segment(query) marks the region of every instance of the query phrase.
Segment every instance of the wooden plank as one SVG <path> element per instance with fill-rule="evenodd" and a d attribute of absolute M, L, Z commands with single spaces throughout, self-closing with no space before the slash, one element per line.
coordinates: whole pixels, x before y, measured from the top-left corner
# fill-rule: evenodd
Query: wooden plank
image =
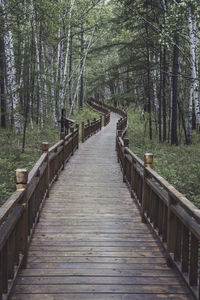
<path fill-rule="evenodd" d="M 62 256 L 66 257 L 67 256 L 85 256 L 112 257 L 153 257 L 151 258 L 158 257 L 163 257 L 163 256 L 160 251 L 137 251 L 117 252 L 91 252 L 93 251 L 87 252 L 75 252 L 55 251 L 45 251 L 47 252 L 41 251 L 31 251 L 30 249 L 29 254 L 29 255 L 42 257 L 45 256 L 53 257 Z"/>
<path fill-rule="evenodd" d="M 151 268 L 166 268 L 167 264 L 166 263 L 166 259 L 162 257 L 152 259 L 151 257 L 143 258 L 145 257 L 139 258 L 130 258 L 124 257 L 126 258 L 100 257 L 65 257 L 61 256 L 53 257 L 45 257 L 29 256 L 28 259 L 28 263 L 46 263 L 44 262 L 53 263 L 59 263 L 57 262 L 66 263 L 73 263 L 73 266 L 76 267 L 75 263 L 79 263 L 78 267 L 80 267 L 80 263 L 82 268 L 86 265 L 82 263 L 87 263 L 89 262 L 94 264 L 87 264 L 88 265 L 95 268 L 94 263 L 96 263 L 97 266 L 105 268 L 118 268 L 116 267 L 123 268 L 130 268 L 137 269 L 137 267 L 146 269 Z M 152 264 L 156 266 L 153 267 Z"/>
<path fill-rule="evenodd" d="M 55 285 L 34 285 L 28 284 L 30 285 L 16 285 L 15 293 L 29 293 L 33 294 L 48 293 L 60 293 L 58 294 L 67 293 L 76 293 L 77 291 L 80 293 L 144 293 L 142 294 L 154 293 L 164 294 L 173 293 L 180 294 L 187 293 L 187 289 L 183 286 L 177 285 L 157 285 L 159 284 L 151 285 L 124 285 L 126 284 L 121 285 L 117 285 L 111 284 L 113 285 L 105 284 L 101 285 L 101 284 L 97 285 L 89 284 L 67 285 L 61 285 L 63 284 Z"/>
<path fill-rule="evenodd" d="M 138 248 L 139 244 L 136 245 L 131 247 L 87 247 L 76 247 L 78 246 L 72 247 L 57 246 L 53 245 L 49 246 L 45 246 L 35 245 L 37 246 L 32 245 L 30 248 L 30 251 L 51 251 L 78 252 L 94 252 L 107 252 L 105 253 L 111 252 L 111 253 L 120 251 L 121 252 L 127 253 L 127 254 L 134 250 L 135 251 L 140 251 Z M 155 244 L 156 245 L 152 246 L 146 245 L 148 246 L 143 245 L 139 248 L 142 250 L 157 250 L 157 245 Z"/>
<path fill-rule="evenodd" d="M 59 276 L 117 276 L 124 277 L 122 276 L 128 277 L 132 276 L 145 277 L 177 277 L 177 273 L 175 272 L 173 273 L 169 268 L 165 270 L 164 269 L 160 270 L 153 269 L 147 270 L 139 270 L 135 269 L 133 270 L 129 270 L 118 268 L 114 267 L 116 268 L 106 269 L 101 268 L 83 269 L 76 268 L 54 269 L 26 269 L 20 272 L 21 276 L 37 276 L 35 277 L 52 276 L 56 277 Z"/>
<path fill-rule="evenodd" d="M 75 294 L 17 294 L 12 297 L 13 300 L 67 300 L 112 300 L 110 299 L 119 300 L 149 300 L 153 300 L 158 299 L 179 300 L 187 300 L 190 298 L 186 295 L 182 294 L 165 294 L 167 295 L 161 294 L 150 294 L 152 293 L 146 294 L 125 294 L 127 293 L 119 294 L 111 294 L 113 293 L 105 294 L 107 293 L 101 294 L 88 293 L 82 294 L 77 293 Z"/>
<path fill-rule="evenodd" d="M 88 241 L 63 241 L 61 244 L 59 241 L 55 241 L 51 242 L 52 241 L 39 240 L 35 239 L 35 241 L 32 241 L 31 245 L 33 245 L 40 246 L 38 245 L 50 246 L 55 245 L 53 246 L 68 247 L 72 246 L 75 247 L 91 247 L 89 246 L 96 247 L 94 246 L 101 247 L 126 247 L 131 247 L 138 246 L 142 244 L 142 246 L 152 245 L 156 245 L 158 243 L 155 241 L 156 240 L 152 238 L 152 240 L 147 241 L 144 239 L 137 239 L 134 241 Z"/>
<path fill-rule="evenodd" d="M 167 265 L 165 264 L 159 264 L 158 262 L 153 264 L 147 263 L 146 264 L 142 263 L 123 263 L 119 264 L 118 260 L 112 263 L 98 263 L 98 259 L 96 262 L 90 262 L 90 259 L 86 260 L 86 262 L 80 262 L 79 258 L 76 262 L 70 263 L 69 261 L 65 262 L 64 261 L 58 262 L 57 263 L 56 259 L 52 259 L 52 262 L 48 261 L 49 262 L 43 262 L 41 258 L 40 260 L 42 261 L 38 262 L 38 263 L 34 261 L 27 264 L 27 269 L 61 269 L 72 268 L 81 270 L 82 269 L 94 269 L 92 268 L 101 269 L 113 269 L 122 270 L 120 269 L 127 270 L 153 270 L 151 271 L 158 270 L 167 270 Z"/>
<path fill-rule="evenodd" d="M 97 285 L 101 284 L 106 285 L 158 285 L 169 285 L 169 280 L 173 280 L 172 281 L 171 285 L 179 286 L 184 285 L 184 281 L 179 278 L 169 277 L 159 277 L 161 278 L 155 277 L 150 278 L 148 277 L 103 277 L 75 276 L 69 276 L 65 277 L 20 277 L 18 281 L 18 285 L 63 285 L 68 284 L 66 285 L 75 284 L 92 284 Z"/>

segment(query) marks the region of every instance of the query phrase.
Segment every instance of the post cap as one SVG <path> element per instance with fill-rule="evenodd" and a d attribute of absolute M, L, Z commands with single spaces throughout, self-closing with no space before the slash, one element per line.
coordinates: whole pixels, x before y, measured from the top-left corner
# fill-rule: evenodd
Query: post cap
<path fill-rule="evenodd" d="M 49 147 L 49 143 L 47 142 L 43 142 L 42 145 L 42 150 L 43 154 L 44 152 L 48 152 Z"/>
<path fill-rule="evenodd" d="M 65 139 L 65 132 L 61 132 L 60 135 L 60 139 L 63 140 Z"/>
<path fill-rule="evenodd" d="M 122 137 L 122 130 L 117 130 L 118 136 L 118 137 Z"/>
<path fill-rule="evenodd" d="M 16 190 L 21 191 L 26 189 L 26 187 L 28 180 L 28 171 L 25 169 L 16 169 L 15 172 L 15 176 Z"/>
<path fill-rule="evenodd" d="M 128 138 L 124 138 L 123 140 L 124 142 L 124 146 L 127 147 L 129 146 L 129 139 Z"/>
<path fill-rule="evenodd" d="M 152 168 L 153 162 L 153 154 L 151 153 L 145 153 L 144 156 L 144 161 L 145 167 L 150 168 Z"/>

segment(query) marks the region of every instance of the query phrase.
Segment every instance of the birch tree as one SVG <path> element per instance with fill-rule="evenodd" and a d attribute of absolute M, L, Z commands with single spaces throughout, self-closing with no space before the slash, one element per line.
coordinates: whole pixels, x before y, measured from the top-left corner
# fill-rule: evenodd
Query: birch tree
<path fill-rule="evenodd" d="M 193 106 L 194 104 L 195 111 L 195 115 L 198 123 L 200 126 L 200 117 L 199 96 L 199 89 L 198 68 L 198 45 L 197 24 L 197 16 L 196 7 L 191 8 L 191 5 L 188 9 L 188 25 L 189 33 L 190 55 L 190 66 L 191 70 L 190 91 L 189 97 L 188 118 L 188 143 L 191 144 L 192 142 L 192 130 Z"/>

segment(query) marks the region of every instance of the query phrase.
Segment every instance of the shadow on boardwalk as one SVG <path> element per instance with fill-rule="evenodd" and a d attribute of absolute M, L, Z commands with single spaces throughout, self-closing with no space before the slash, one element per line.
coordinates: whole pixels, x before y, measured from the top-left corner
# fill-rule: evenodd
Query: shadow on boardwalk
<path fill-rule="evenodd" d="M 95 300 L 124 299 L 189 299 L 189 293 L 182 280 L 174 269 L 168 268 L 163 252 L 145 224 L 141 223 L 140 213 L 132 199 L 126 186 L 123 182 L 119 165 L 117 161 L 115 150 L 115 135 L 117 116 L 112 114 L 111 122 L 107 127 L 84 143 L 71 159 L 50 192 L 50 196 L 45 202 L 40 219 L 35 231 L 29 251 L 27 268 L 21 271 L 11 297 L 12 300 L 27 300 L 31 299 L 44 300 L 72 300 L 91 299 Z"/>

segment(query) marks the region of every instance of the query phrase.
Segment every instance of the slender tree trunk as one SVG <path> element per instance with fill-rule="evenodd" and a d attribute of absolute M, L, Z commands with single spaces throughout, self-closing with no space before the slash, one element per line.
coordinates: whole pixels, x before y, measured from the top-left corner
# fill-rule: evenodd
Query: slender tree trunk
<path fill-rule="evenodd" d="M 80 85 L 80 107 L 82 110 L 84 98 L 84 63 L 83 65 L 84 61 L 84 37 L 83 24 L 81 24 L 81 38 L 80 36 L 81 40 L 81 61 L 80 68 L 81 72 Z"/>
<path fill-rule="evenodd" d="M 73 51 L 73 36 L 72 27 L 71 25 L 70 32 L 70 42 L 69 57 L 69 79 L 68 83 L 69 89 L 69 104 L 71 107 L 72 103 L 72 67 Z"/>
<path fill-rule="evenodd" d="M 160 47 L 160 81 L 159 98 L 159 107 L 158 116 L 159 132 L 159 142 L 162 142 L 162 100 L 161 102 L 162 96 L 162 85 L 163 81 L 162 80 L 163 76 L 162 71 L 162 47 Z"/>
<path fill-rule="evenodd" d="M 6 105 L 5 86 L 5 48 L 3 31 L 4 31 L 4 26 L 3 11 L 1 5 L 0 7 L 0 26 L 3 30 L 1 30 L 0 35 L 0 91 L 1 109 L 1 128 L 5 129 L 6 127 Z"/>
<path fill-rule="evenodd" d="M 186 120 L 185 116 L 184 111 L 180 102 L 179 100 L 178 102 L 179 114 L 181 118 L 182 122 L 182 124 L 184 132 L 186 144 L 188 144 L 188 139 L 187 141 L 188 137 L 187 134 L 186 123 L 185 118 Z"/>
<path fill-rule="evenodd" d="M 197 26 L 196 13 L 195 11 L 192 15 L 191 8 L 189 8 L 188 11 L 188 26 L 189 30 L 190 48 L 190 60 L 191 64 L 190 66 L 191 70 L 190 91 L 189 97 L 188 118 L 188 128 L 187 132 L 188 138 L 187 137 L 188 143 L 189 144 L 193 143 L 192 142 L 192 131 L 194 123 L 194 116 L 195 114 L 198 124 L 200 124 L 200 118 L 199 97 L 199 91 L 198 70 L 198 47 Z"/>
<path fill-rule="evenodd" d="M 151 74 L 150 67 L 150 57 L 149 48 L 148 45 L 146 50 L 147 52 L 147 89 L 146 89 L 148 105 L 149 122 L 149 137 L 151 141 L 152 139 L 152 124 L 151 107 L 151 77 L 150 72 Z"/>
<path fill-rule="evenodd" d="M 163 99 L 162 97 L 163 101 L 162 100 L 163 104 L 163 141 L 166 141 L 167 135 L 167 126 L 166 122 L 167 122 L 166 118 L 167 116 L 166 99 L 166 76 L 167 72 L 166 57 L 166 46 L 164 46 L 163 57 L 163 78 L 162 93 Z"/>
<path fill-rule="evenodd" d="M 178 47 L 179 39 L 177 32 L 174 37 L 175 43 L 173 50 L 173 68 L 172 77 L 173 75 L 172 82 L 173 95 L 172 100 L 172 111 L 171 130 L 171 144 L 174 145 L 172 144 L 178 145 L 177 125 L 177 112 L 178 94 L 178 71 L 179 65 L 178 67 L 179 51 Z"/>
<path fill-rule="evenodd" d="M 155 67 L 158 63 L 156 58 L 155 55 L 154 55 L 152 59 L 153 64 L 154 68 L 151 72 L 151 76 L 153 83 L 153 97 L 154 119 L 156 128 L 156 132 L 157 134 L 158 120 L 159 108 L 159 104 L 157 92 L 157 69 Z"/>
<path fill-rule="evenodd" d="M 30 60 L 28 54 L 29 49 L 30 51 L 29 45 L 29 41 L 27 41 L 26 48 L 24 70 L 24 85 L 25 83 L 24 90 L 24 105 L 25 103 L 24 112 L 24 123 L 23 136 L 22 147 L 22 151 L 23 153 L 25 149 L 26 139 L 26 132 L 28 124 L 29 107 L 30 103 L 30 66 Z"/>

